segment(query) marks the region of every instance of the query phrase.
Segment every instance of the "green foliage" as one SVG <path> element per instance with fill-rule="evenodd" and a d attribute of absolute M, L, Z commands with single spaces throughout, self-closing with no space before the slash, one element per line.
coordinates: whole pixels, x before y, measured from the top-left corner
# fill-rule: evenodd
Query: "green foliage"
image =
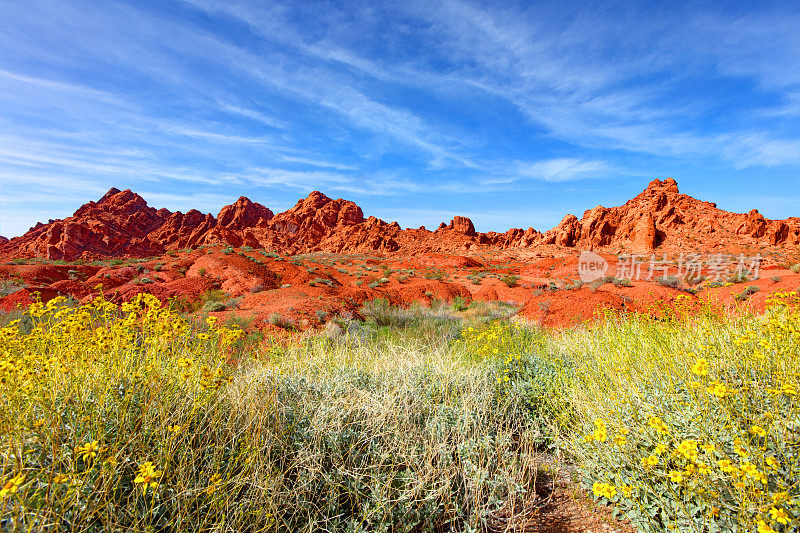
<path fill-rule="evenodd" d="M 728 282 L 733 283 L 742 283 L 751 280 L 746 273 L 742 271 L 738 271 L 733 274 L 728 278 Z"/>
<path fill-rule="evenodd" d="M 201 310 L 206 313 L 211 312 L 219 312 L 223 311 L 227 309 L 225 303 L 218 301 L 206 301 Z"/>
<path fill-rule="evenodd" d="M 209 289 L 201 295 L 201 300 L 205 302 L 219 302 L 228 299 L 230 296 L 225 292 L 221 290 L 217 289 Z"/>
<path fill-rule="evenodd" d="M 517 286 L 517 285 L 519 278 L 517 275 L 509 274 L 502 276 L 501 281 L 504 283 L 509 287 L 513 287 Z"/>
<path fill-rule="evenodd" d="M 679 277 L 668 275 L 664 275 L 656 278 L 655 282 L 660 285 L 671 288 L 679 288 L 681 284 L 681 281 Z"/>
<path fill-rule="evenodd" d="M 7 296 L 25 288 L 27 288 L 27 284 L 21 278 L 15 277 L 8 277 L 0 280 L 0 297 Z"/>
<path fill-rule="evenodd" d="M 760 290 L 757 286 L 747 286 L 741 293 L 737 294 L 734 298 L 738 301 L 744 301 L 748 299 L 752 294 L 754 294 Z"/>
<path fill-rule="evenodd" d="M 444 280 L 445 274 L 442 270 L 438 269 L 428 269 L 423 275 L 424 279 L 435 280 Z"/>
<path fill-rule="evenodd" d="M 277 313 L 273 313 L 268 317 L 268 321 L 271 325 L 279 327 L 284 329 L 291 330 L 295 329 L 294 324 L 290 321 L 284 318 L 281 314 Z"/>
<path fill-rule="evenodd" d="M 457 296 L 453 298 L 452 303 L 453 309 L 457 311 L 464 311 L 468 309 L 468 305 L 465 299 L 461 296 Z"/>

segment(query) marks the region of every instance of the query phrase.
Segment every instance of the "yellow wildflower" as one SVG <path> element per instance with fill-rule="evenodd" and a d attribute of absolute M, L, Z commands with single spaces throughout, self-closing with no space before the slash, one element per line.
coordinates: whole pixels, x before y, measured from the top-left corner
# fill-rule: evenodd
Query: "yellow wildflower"
<path fill-rule="evenodd" d="M 11 478 L 0 488 L 0 501 L 4 500 L 7 496 L 11 494 L 15 494 L 25 478 L 25 474 L 20 474 Z"/>
<path fill-rule="evenodd" d="M 777 533 L 772 527 L 762 520 L 759 520 L 757 524 L 758 528 L 758 530 L 757 528 L 758 533 Z"/>
<path fill-rule="evenodd" d="M 692 373 L 699 376 L 706 376 L 709 372 L 709 367 L 707 359 L 703 358 L 699 358 L 694 364 L 691 368 Z"/>
<path fill-rule="evenodd" d="M 743 473 L 748 475 L 752 477 L 756 476 L 758 472 L 757 467 L 753 464 L 749 462 L 745 462 L 745 463 L 741 465 L 740 469 Z"/>
<path fill-rule="evenodd" d="M 641 459 L 641 462 L 643 466 L 654 466 L 658 464 L 658 457 L 652 454 L 649 456 Z"/>
<path fill-rule="evenodd" d="M 777 521 L 783 525 L 787 525 L 790 519 L 786 511 L 782 508 L 778 508 L 772 507 L 770 510 L 770 514 L 773 520 Z"/>
<path fill-rule="evenodd" d="M 656 430 L 660 434 L 664 434 L 668 432 L 667 426 L 664 423 L 662 419 L 656 416 L 650 416 L 648 420 L 648 425 L 652 428 Z"/>
<path fill-rule="evenodd" d="M 94 440 L 95 441 L 88 442 L 81 446 L 77 448 L 77 452 L 82 455 L 81 456 L 84 462 L 87 462 L 95 458 L 100 448 L 98 441 Z"/>
<path fill-rule="evenodd" d="M 720 382 L 718 381 L 713 381 L 706 389 L 707 392 L 716 396 L 719 398 L 724 398 L 730 395 L 735 391 L 729 388 Z"/>
<path fill-rule="evenodd" d="M 682 482 L 684 478 L 682 473 L 678 471 L 672 470 L 668 474 L 672 482 L 678 483 Z"/>
<path fill-rule="evenodd" d="M 152 463 L 148 461 L 140 465 L 137 476 L 134 481 L 135 484 L 141 484 L 144 492 L 147 492 L 148 487 L 154 489 L 158 487 L 158 482 L 154 481 L 163 475 L 163 472 L 157 471 Z"/>

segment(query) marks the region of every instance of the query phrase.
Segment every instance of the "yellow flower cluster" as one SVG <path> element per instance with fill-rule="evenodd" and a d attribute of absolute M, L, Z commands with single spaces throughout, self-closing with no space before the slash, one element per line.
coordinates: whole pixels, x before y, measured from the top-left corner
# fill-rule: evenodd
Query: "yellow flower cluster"
<path fill-rule="evenodd" d="M 592 468 L 593 493 L 609 498 L 609 486 L 615 487 L 614 495 L 644 499 L 627 504 L 621 499 L 615 503 L 633 509 L 674 498 L 675 504 L 664 508 L 664 522 L 677 521 L 683 502 L 691 502 L 691 509 L 704 509 L 707 520 L 761 532 L 783 531 L 800 520 L 800 494 L 796 481 L 798 477 L 796 420 L 800 419 L 798 392 L 800 385 L 800 297 L 794 292 L 774 295 L 765 314 L 742 322 L 737 332 L 728 339 L 696 346 L 695 351 L 676 351 L 673 364 L 655 363 L 653 368 L 670 368 L 673 374 L 661 377 L 664 387 L 635 392 L 598 398 L 597 403 L 606 407 L 593 410 L 585 423 L 588 432 L 575 444 Z M 625 435 L 612 436 L 616 427 L 631 428 Z M 639 414 L 642 404 L 658 413 Z M 720 339 L 709 331 L 705 338 Z M 616 485 L 608 485 L 607 479 L 616 479 Z M 637 487 L 636 492 L 622 487 Z"/>
<path fill-rule="evenodd" d="M 134 480 L 134 484 L 141 485 L 143 492 L 147 492 L 148 488 L 152 489 L 156 489 L 159 484 L 156 480 L 160 478 L 164 472 L 156 470 L 152 462 L 146 462 L 141 464 L 138 470 L 138 475 Z"/>
<path fill-rule="evenodd" d="M 214 392 L 230 382 L 233 368 L 229 363 L 229 349 L 242 335 L 241 330 L 217 325 L 214 318 L 204 322 L 194 322 L 172 311 L 153 295 L 143 293 L 120 305 L 98 298 L 79 307 L 61 296 L 44 303 L 39 301 L 31 303 L 23 320 L 15 320 L 0 329 L 0 445 L 9 449 L 34 445 L 53 451 L 52 462 L 45 464 L 27 464 L 21 473 L 2 479 L 0 499 L 18 496 L 26 479 L 31 480 L 31 488 L 46 487 L 37 497 L 76 502 L 82 487 L 93 484 L 93 490 L 130 478 L 124 475 L 122 458 L 137 454 L 141 448 L 131 442 L 144 435 L 150 435 L 152 425 L 142 424 L 143 418 L 160 416 L 138 408 L 150 404 L 152 397 L 162 391 L 194 405 L 190 413 L 164 413 L 159 423 L 166 427 L 153 460 L 140 464 L 133 483 L 145 493 L 155 490 L 162 481 L 163 471 L 154 467 L 154 460 L 167 466 L 185 428 L 201 403 L 217 401 Z M 123 424 L 130 422 L 129 433 L 107 432 L 102 428 L 108 423 L 107 410 L 115 400 L 124 408 Z M 122 435 L 116 442 L 98 439 L 102 435 Z M 0 465 L 0 476 L 9 475 L 7 462 Z M 54 446 L 69 438 L 76 439 L 70 445 Z M 34 457 L 29 448 L 21 450 L 25 457 Z"/>
<path fill-rule="evenodd" d="M 616 497 L 617 491 L 615 485 L 606 483 L 595 482 L 593 485 L 593 492 L 596 497 L 600 497 L 601 496 L 611 500 L 615 495 Z"/>
<path fill-rule="evenodd" d="M 25 479 L 25 474 L 21 474 L 12 477 L 5 482 L 0 489 L 0 501 L 6 499 L 7 497 L 16 493 L 19 487 Z"/>

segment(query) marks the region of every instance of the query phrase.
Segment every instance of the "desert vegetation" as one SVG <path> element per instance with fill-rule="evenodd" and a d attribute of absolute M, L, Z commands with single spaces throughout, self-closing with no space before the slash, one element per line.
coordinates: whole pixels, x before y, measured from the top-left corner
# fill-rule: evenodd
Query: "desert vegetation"
<path fill-rule="evenodd" d="M 1 444 L 0 515 L 3 530 L 123 530 L 370 531 L 507 530 L 530 522 L 547 503 L 555 468 L 568 467 L 587 494 L 641 531 L 795 531 L 800 500 L 799 425 L 800 298 L 794 292 L 774 294 L 765 313 L 721 316 L 712 310 L 665 309 L 661 316 L 611 314 L 593 325 L 550 331 L 515 320 L 513 305 L 457 301 L 398 308 L 381 299 L 365 303 L 358 319 L 345 313 L 332 316 L 322 334 L 297 334 L 281 342 L 244 335 L 245 322 L 220 324 L 214 316 L 179 314 L 146 293 L 118 306 L 99 297 L 84 305 L 59 297 L 4 316 L 0 336 Z"/>

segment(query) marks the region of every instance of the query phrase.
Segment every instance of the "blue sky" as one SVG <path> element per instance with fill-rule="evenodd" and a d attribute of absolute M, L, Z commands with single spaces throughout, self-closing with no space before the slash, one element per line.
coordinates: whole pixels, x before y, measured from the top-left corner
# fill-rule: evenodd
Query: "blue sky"
<path fill-rule="evenodd" d="M 456 214 L 470 216 L 480 232 L 527 226 L 548 230 L 568 212 L 579 215 L 596 204 L 619 205 L 636 194 L 653 178 L 676 177 L 682 191 L 736 212 L 756 207 L 771 219 L 800 215 L 800 4 L 796 2 L 557 2 L 527 3 L 444 1 L 363 2 L 159 1 L 24 1 L 0 2 L 0 235 L 18 236 L 39 220 L 64 217 L 111 187 L 132 188 L 155 207 L 213 212 L 243 194 L 279 212 L 314 190 L 355 201 L 369 214 L 407 226 L 434 226 Z"/>

